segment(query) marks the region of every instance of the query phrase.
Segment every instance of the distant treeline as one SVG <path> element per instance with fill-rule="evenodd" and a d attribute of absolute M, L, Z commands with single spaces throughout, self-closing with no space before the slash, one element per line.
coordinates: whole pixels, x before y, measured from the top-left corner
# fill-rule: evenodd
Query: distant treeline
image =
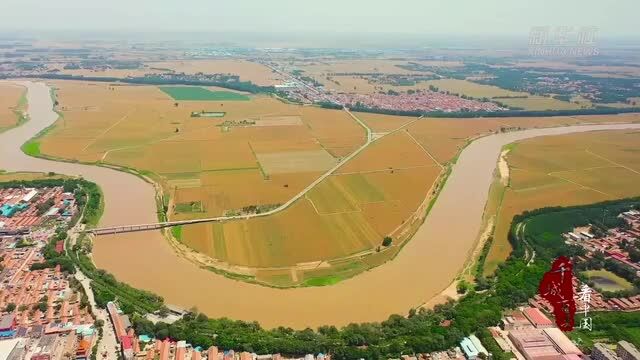
<path fill-rule="evenodd" d="M 636 107 L 632 108 L 611 108 L 601 107 L 589 109 L 559 110 L 530 111 L 522 110 L 511 110 L 490 112 L 488 111 L 469 111 L 451 112 L 435 111 L 431 112 L 423 111 L 405 111 L 375 108 L 371 108 L 362 106 L 349 107 L 350 111 L 369 113 L 373 113 L 389 115 L 416 117 L 422 116 L 436 118 L 473 118 L 496 117 L 539 117 L 562 116 L 593 115 L 608 115 L 640 112 L 640 108 Z M 320 102 L 316 103 L 323 108 L 334 109 L 341 109 L 342 106 L 329 102 Z"/>
<path fill-rule="evenodd" d="M 248 81 L 227 82 L 203 80 L 199 80 L 173 79 L 156 76 L 134 77 L 121 78 L 115 77 L 76 76 L 72 75 L 46 73 L 48 74 L 27 75 L 21 76 L 28 78 L 38 78 L 58 80 L 67 80 L 88 81 L 99 82 L 122 83 L 144 85 L 180 85 L 203 86 L 213 86 L 225 88 L 233 90 L 246 92 L 254 94 L 261 93 L 274 93 L 276 89 L 272 86 L 260 86 Z"/>

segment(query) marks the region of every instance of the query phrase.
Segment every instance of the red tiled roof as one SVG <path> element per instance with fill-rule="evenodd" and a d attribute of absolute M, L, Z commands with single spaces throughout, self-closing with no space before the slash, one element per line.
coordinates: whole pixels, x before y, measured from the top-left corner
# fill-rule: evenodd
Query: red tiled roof
<path fill-rule="evenodd" d="M 546 317 L 541 311 L 536 308 L 531 307 L 529 308 L 525 308 L 523 312 L 524 312 L 527 317 L 533 324 L 537 326 L 542 325 L 544 326 L 553 324 L 551 320 Z"/>

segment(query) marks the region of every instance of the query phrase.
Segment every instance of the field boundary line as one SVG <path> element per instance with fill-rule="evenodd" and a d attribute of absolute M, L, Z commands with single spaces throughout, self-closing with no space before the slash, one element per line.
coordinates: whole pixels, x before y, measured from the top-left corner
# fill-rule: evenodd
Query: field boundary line
<path fill-rule="evenodd" d="M 585 149 L 585 153 L 586 152 L 589 154 L 602 159 L 606 161 L 619 167 L 624 168 L 639 175 L 640 175 L 640 172 L 634 169 L 628 167 L 622 164 L 618 163 L 615 162 L 605 157 L 595 153 L 588 149 Z"/>
<path fill-rule="evenodd" d="M 611 194 L 609 194 L 594 188 L 584 185 L 572 180 L 563 177 L 558 175 L 552 175 L 549 172 L 549 176 L 558 178 L 570 183 L 574 184 L 584 189 L 590 190 L 604 195 L 607 196 L 614 196 Z"/>
<path fill-rule="evenodd" d="M 129 115 L 137 110 L 137 107 L 135 107 L 129 111 L 117 121 L 102 132 L 86 145 L 82 150 L 82 152 L 85 152 L 89 146 L 93 145 L 96 141 L 107 133 L 123 121 L 129 117 Z"/>
<path fill-rule="evenodd" d="M 378 173 L 383 172 L 387 172 L 399 170 L 399 171 L 404 170 L 409 170 L 422 168 L 439 167 L 436 165 L 415 165 L 417 166 L 412 166 L 392 168 L 390 170 L 389 168 L 372 170 L 358 171 L 339 173 L 332 174 L 331 176 L 353 175 L 364 174 Z"/>
<path fill-rule="evenodd" d="M 408 131 L 407 130 L 407 134 L 426 154 L 442 169 L 444 169 L 444 167 L 441 163 L 437 161 L 433 155 L 421 144 L 420 144 L 414 136 Z"/>
<path fill-rule="evenodd" d="M 304 196 L 305 199 L 310 202 L 313 208 L 317 215 L 321 215 L 320 214 L 314 202 L 309 198 L 308 193 L 305 193 Z"/>

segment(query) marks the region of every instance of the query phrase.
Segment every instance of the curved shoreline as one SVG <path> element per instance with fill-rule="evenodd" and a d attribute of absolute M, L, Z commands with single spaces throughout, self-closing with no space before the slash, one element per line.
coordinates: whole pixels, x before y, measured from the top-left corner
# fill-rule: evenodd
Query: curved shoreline
<path fill-rule="evenodd" d="M 267 327 L 283 325 L 299 328 L 382 320 L 392 313 L 405 313 L 411 308 L 430 299 L 448 286 L 467 260 L 480 230 L 483 212 L 496 163 L 503 145 L 532 137 L 598 130 L 640 129 L 640 124 L 582 125 L 558 128 L 537 129 L 486 136 L 474 141 L 463 150 L 430 213 L 423 224 L 394 260 L 332 286 L 311 288 L 276 289 L 229 279 L 197 266 L 178 255 L 159 231 L 104 236 L 97 239 L 94 245 L 94 258 L 98 266 L 112 273 L 120 280 L 163 296 L 168 303 L 188 308 L 195 306 L 212 317 L 227 317 L 250 321 L 256 320 Z M 0 168 L 7 170 L 50 171 L 70 175 L 79 175 L 100 185 L 106 200 L 105 211 L 99 225 L 105 226 L 156 221 L 156 194 L 153 186 L 134 175 L 105 167 L 53 161 L 29 157 L 19 147 L 44 128 L 54 123 L 58 116 L 53 110 L 47 86 L 42 83 L 24 83 L 28 88 L 30 122 L 0 134 Z"/>

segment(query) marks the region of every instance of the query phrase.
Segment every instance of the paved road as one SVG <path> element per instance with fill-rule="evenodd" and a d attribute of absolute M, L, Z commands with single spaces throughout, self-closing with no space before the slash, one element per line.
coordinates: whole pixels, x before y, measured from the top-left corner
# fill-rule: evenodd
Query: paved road
<path fill-rule="evenodd" d="M 103 324 L 102 327 L 103 336 L 101 341 L 95 345 L 98 346 L 98 359 L 118 360 L 118 347 L 119 347 L 110 319 L 106 310 L 102 309 L 97 306 L 91 286 L 91 280 L 82 273 L 78 267 L 76 267 L 75 278 L 81 283 L 88 298 L 92 312 L 98 320 L 102 320 Z M 82 231 L 82 226 L 79 221 L 77 226 L 69 230 L 70 242 L 72 246 L 75 244 Z M 102 355 L 106 353 L 106 357 Z"/>

